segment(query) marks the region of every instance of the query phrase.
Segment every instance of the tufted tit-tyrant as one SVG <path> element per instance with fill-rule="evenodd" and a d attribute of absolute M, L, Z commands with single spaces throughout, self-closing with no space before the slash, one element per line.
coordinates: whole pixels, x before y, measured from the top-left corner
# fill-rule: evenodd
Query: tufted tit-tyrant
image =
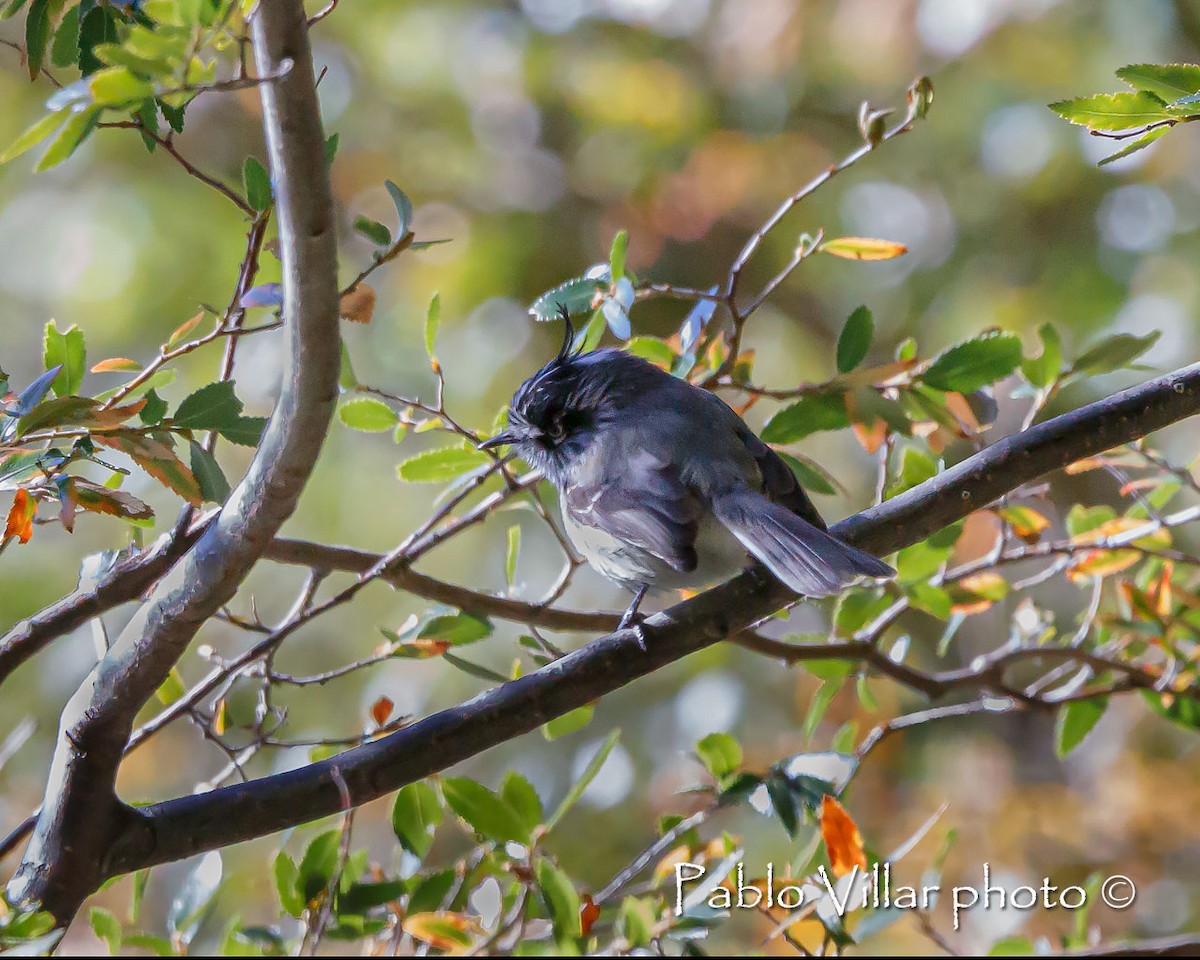
<path fill-rule="evenodd" d="M 631 625 L 647 589 L 707 586 L 734 575 L 747 565 L 747 552 L 798 594 L 814 597 L 834 595 L 860 578 L 891 578 L 896 572 L 882 561 L 833 537 L 786 463 L 720 398 L 629 353 L 614 349 L 572 352 L 573 331 L 565 310 L 559 309 L 567 328 L 560 353 L 517 389 L 510 404 L 507 429 L 480 444 L 484 449 L 509 444 L 559 489 L 565 531 L 577 550 L 601 574 L 635 593 L 620 626 Z"/>

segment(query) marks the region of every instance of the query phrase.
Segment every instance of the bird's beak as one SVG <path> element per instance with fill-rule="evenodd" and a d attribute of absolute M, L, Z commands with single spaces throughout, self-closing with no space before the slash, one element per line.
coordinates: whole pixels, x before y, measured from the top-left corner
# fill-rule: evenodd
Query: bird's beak
<path fill-rule="evenodd" d="M 498 434 L 479 443 L 476 447 L 481 450 L 488 450 L 501 446 L 514 444 L 521 439 L 520 435 L 513 430 L 505 430 Z"/>

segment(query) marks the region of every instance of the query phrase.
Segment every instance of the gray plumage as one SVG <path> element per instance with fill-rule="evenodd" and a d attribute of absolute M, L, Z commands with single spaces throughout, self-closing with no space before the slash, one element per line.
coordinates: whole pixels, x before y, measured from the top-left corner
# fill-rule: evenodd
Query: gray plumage
<path fill-rule="evenodd" d="M 832 596 L 861 577 L 882 578 L 895 575 L 886 563 L 833 537 L 787 465 L 717 395 L 692 385 L 631 354 L 611 349 L 572 355 L 566 343 L 558 356 L 516 390 L 510 408 L 508 429 L 487 442 L 488 447 L 511 442 L 524 460 L 541 469 L 559 490 L 565 531 L 582 555 L 604 576 L 642 594 L 645 588 L 699 587 L 730 577 L 745 566 L 748 552 L 797 593 L 809 596 Z"/>

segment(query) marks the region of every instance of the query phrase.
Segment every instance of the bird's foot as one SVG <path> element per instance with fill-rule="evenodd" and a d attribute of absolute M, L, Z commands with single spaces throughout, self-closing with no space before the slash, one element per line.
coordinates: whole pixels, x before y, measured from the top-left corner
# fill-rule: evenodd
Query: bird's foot
<path fill-rule="evenodd" d="M 631 629 L 639 648 L 643 653 L 647 651 L 646 636 L 643 624 L 648 617 L 640 613 L 627 611 L 618 625 L 618 632 Z"/>

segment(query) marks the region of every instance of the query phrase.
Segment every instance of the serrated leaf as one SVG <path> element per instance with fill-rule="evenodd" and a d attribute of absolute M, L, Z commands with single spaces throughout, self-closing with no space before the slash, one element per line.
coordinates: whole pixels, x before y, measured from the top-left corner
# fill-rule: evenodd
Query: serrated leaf
<path fill-rule="evenodd" d="M 826 241 L 818 247 L 819 252 L 826 253 L 840 258 L 864 261 L 882 261 L 896 258 L 907 253 L 907 247 L 902 243 L 880 239 L 860 237 L 842 237 Z"/>
<path fill-rule="evenodd" d="M 1055 750 L 1060 759 L 1070 754 L 1087 736 L 1103 716 L 1108 704 L 1108 699 L 1102 697 L 1072 701 L 1060 708 L 1056 717 L 1055 734 Z"/>
<path fill-rule="evenodd" d="M 144 521 L 153 519 L 155 513 L 146 503 L 124 491 L 110 489 L 77 477 L 72 479 L 71 493 L 79 507 L 90 512 L 112 515 L 132 520 Z"/>
<path fill-rule="evenodd" d="M 215 457 L 202 446 L 194 441 L 189 442 L 191 470 L 199 486 L 203 500 L 221 504 L 229 497 L 231 490 L 230 485 Z"/>
<path fill-rule="evenodd" d="M 1200 92 L 1200 65 L 1175 63 L 1162 65 L 1146 64 L 1128 65 L 1117 70 L 1115 75 L 1137 89 L 1152 94 L 1169 104 L 1178 100 Z"/>
<path fill-rule="evenodd" d="M 410 482 L 447 482 L 471 470 L 476 469 L 490 462 L 490 458 L 483 451 L 462 447 L 449 447 L 422 452 L 400 463 L 397 468 L 399 479 Z"/>
<path fill-rule="evenodd" d="M 272 188 L 268 172 L 261 162 L 253 156 L 246 156 L 243 167 L 243 182 L 247 201 L 254 210 L 263 211 L 272 204 Z"/>
<path fill-rule="evenodd" d="M 809 395 L 773 415 L 764 427 L 761 436 L 764 442 L 784 444 L 794 442 L 815 432 L 840 429 L 850 425 L 844 393 L 834 391 L 826 393 Z"/>
<path fill-rule="evenodd" d="M 243 404 L 235 395 L 234 381 L 223 380 L 208 384 L 192 393 L 181 402 L 173 417 L 173 423 L 178 428 L 194 430 L 219 430 L 235 425 L 241 413 Z"/>
<path fill-rule="evenodd" d="M 424 328 L 424 339 L 427 355 L 432 359 L 435 354 L 435 346 L 441 311 L 440 294 L 435 292 L 432 297 L 428 308 Z"/>
<path fill-rule="evenodd" d="M 1059 101 L 1049 104 L 1050 108 L 1071 123 L 1102 131 L 1122 131 L 1150 124 L 1170 116 L 1163 101 L 1152 94 L 1144 91 L 1096 95 Z"/>
<path fill-rule="evenodd" d="M 371 397 L 362 397 L 349 400 L 341 404 L 338 409 L 338 416 L 342 423 L 352 429 L 364 432 L 383 432 L 394 428 L 399 421 L 399 416 L 392 408 L 382 401 Z"/>
<path fill-rule="evenodd" d="M 530 832 L 520 816 L 507 801 L 483 785 L 464 777 L 450 777 L 443 780 L 442 789 L 448 805 L 476 831 L 489 839 L 502 842 L 510 841 L 529 844 Z"/>
<path fill-rule="evenodd" d="M 521 817 L 531 833 L 541 822 L 544 814 L 541 801 L 536 791 L 527 779 L 515 771 L 510 770 L 505 776 L 501 786 L 500 795 Z"/>
<path fill-rule="evenodd" d="M 743 758 L 742 747 L 735 738 L 726 733 L 715 732 L 704 737 L 695 745 L 695 752 L 708 771 L 719 780 L 736 771 L 741 765 Z"/>
<path fill-rule="evenodd" d="M 86 348 L 84 334 L 77 326 L 73 325 L 63 332 L 58 331 L 55 322 L 52 320 L 47 323 L 44 331 L 43 352 L 44 367 L 48 370 L 58 365 L 59 371 L 51 384 L 55 395 L 61 397 L 78 394 L 82 383 L 86 368 Z"/>
<path fill-rule="evenodd" d="M 267 424 L 267 418 L 246 416 L 242 416 L 218 430 L 220 435 L 228 441 L 241 446 L 256 447 L 260 441 Z"/>
<path fill-rule="evenodd" d="M 93 434 L 95 442 L 118 450 L 130 456 L 140 468 L 193 505 L 200 506 L 203 501 L 203 496 L 194 475 L 170 449 L 163 444 L 138 434 L 116 431 L 108 433 Z"/>
<path fill-rule="evenodd" d="M 865 357 L 871 342 L 874 330 L 873 317 L 871 311 L 866 306 L 860 306 L 853 311 L 844 325 L 838 340 L 836 358 L 838 372 L 847 373 L 856 368 Z"/>
<path fill-rule="evenodd" d="M 538 321 L 549 321 L 558 319 L 560 304 L 571 316 L 591 311 L 593 302 L 598 292 L 607 288 L 602 281 L 585 277 L 577 277 L 549 290 L 536 299 L 530 308 L 530 314 Z"/>
<path fill-rule="evenodd" d="M 30 79 L 35 81 L 43 65 L 46 48 L 51 35 L 50 0 L 30 0 L 29 9 L 27 14 L 25 34 L 25 59 Z"/>
<path fill-rule="evenodd" d="M 538 886 L 545 901 L 552 920 L 554 929 L 558 936 L 570 939 L 579 938 L 582 934 L 580 915 L 580 899 L 573 885 L 566 874 L 544 858 L 538 861 L 535 870 Z"/>
<path fill-rule="evenodd" d="M 73 7 L 66 11 L 56 32 L 51 47 L 50 61 L 54 66 L 62 68 L 75 66 L 78 56 L 79 26 L 79 7 Z"/>
<path fill-rule="evenodd" d="M 922 376 L 923 382 L 939 390 L 967 393 L 996 382 L 1011 374 L 1022 360 L 1022 347 L 1020 338 L 1013 334 L 994 332 L 957 344 L 938 355 Z"/>

